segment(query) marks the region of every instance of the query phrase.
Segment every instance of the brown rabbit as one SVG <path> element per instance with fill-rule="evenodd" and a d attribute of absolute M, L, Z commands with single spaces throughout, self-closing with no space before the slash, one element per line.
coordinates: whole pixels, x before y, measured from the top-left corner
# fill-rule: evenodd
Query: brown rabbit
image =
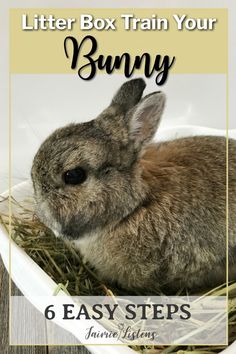
<path fill-rule="evenodd" d="M 102 279 L 117 283 L 122 287 L 148 294 L 161 288 L 168 289 L 171 293 L 183 287 L 193 290 L 225 282 L 226 276 L 226 139 L 222 137 L 203 136 L 184 138 L 157 144 L 149 144 L 159 125 L 165 102 L 165 95 L 160 92 L 155 92 L 141 98 L 146 83 L 141 79 L 134 79 L 123 84 L 108 107 L 94 120 L 80 124 L 71 124 L 54 132 L 41 146 L 34 159 L 32 170 L 32 177 L 37 205 L 38 214 L 42 221 L 58 235 L 71 241 L 84 257 L 95 269 Z M 229 206 L 228 253 L 230 276 L 235 277 L 233 270 L 236 260 L 236 140 L 229 140 L 229 185 L 228 202 Z"/>

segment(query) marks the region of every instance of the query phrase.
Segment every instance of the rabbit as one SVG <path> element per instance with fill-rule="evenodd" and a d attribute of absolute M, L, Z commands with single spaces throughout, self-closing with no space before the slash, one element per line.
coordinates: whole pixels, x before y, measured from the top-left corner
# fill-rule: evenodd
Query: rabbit
<path fill-rule="evenodd" d="M 132 293 L 137 292 L 151 294 L 161 291 L 174 294 L 180 289 L 186 289 L 191 292 L 215 286 L 226 281 L 226 261 L 229 261 L 229 279 L 235 279 L 236 245 L 236 140 L 228 139 L 228 166 L 226 160 L 226 141 L 225 137 L 209 136 L 194 136 L 153 144 L 152 139 L 159 125 L 165 104 L 165 94 L 159 91 L 142 97 L 146 84 L 142 78 L 126 81 L 116 93 L 109 106 L 95 119 L 81 124 L 70 124 L 53 132 L 43 143 L 34 157 L 31 174 L 39 218 L 60 237 L 71 244 L 94 269 L 101 280 L 116 284 Z M 226 167 L 229 173 L 228 199 L 226 199 Z M 228 226 L 226 221 L 226 207 L 228 203 Z M 226 256 L 227 238 L 228 227 L 228 257 Z"/>

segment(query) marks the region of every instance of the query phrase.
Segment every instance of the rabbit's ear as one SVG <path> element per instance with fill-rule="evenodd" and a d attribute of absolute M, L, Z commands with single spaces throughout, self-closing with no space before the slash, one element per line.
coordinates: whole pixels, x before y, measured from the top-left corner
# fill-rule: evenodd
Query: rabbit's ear
<path fill-rule="evenodd" d="M 150 141 L 153 137 L 158 127 L 164 109 L 165 103 L 165 97 L 164 93 L 160 92 L 155 92 L 144 97 L 138 105 L 132 110 L 130 119 L 129 134 L 130 138 L 134 143 L 137 148 L 139 148 L 144 144 Z"/>
<path fill-rule="evenodd" d="M 123 112 L 127 112 L 128 111 L 132 108 L 139 102 L 141 98 L 146 85 L 145 81 L 141 78 L 137 78 L 139 79 L 134 79 L 126 82 L 122 85 L 115 95 L 112 100 L 111 105 L 117 105 L 121 108 Z"/>

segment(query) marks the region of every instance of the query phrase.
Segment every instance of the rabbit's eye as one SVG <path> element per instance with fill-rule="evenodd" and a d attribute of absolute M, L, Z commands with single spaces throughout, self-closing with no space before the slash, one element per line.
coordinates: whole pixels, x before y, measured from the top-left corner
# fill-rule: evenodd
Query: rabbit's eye
<path fill-rule="evenodd" d="M 71 170 L 66 171 L 63 176 L 63 177 L 65 184 L 76 185 L 81 184 L 86 180 L 87 176 L 86 172 L 83 168 L 79 167 L 76 168 Z"/>

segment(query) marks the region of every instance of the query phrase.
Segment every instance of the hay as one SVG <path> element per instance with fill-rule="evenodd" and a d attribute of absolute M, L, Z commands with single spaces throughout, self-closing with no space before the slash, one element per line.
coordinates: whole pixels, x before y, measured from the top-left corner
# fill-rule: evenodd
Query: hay
<path fill-rule="evenodd" d="M 11 237 L 58 285 L 54 293 L 55 296 L 61 289 L 70 295 L 82 296 L 95 295 L 125 295 L 129 293 L 124 289 L 116 288 L 102 282 L 88 265 L 83 263 L 78 252 L 73 249 L 69 244 L 55 237 L 51 231 L 42 224 L 30 210 L 18 204 L 16 200 L 12 199 L 12 203 L 17 206 L 19 210 L 16 215 L 13 215 L 11 221 Z M 167 347 L 159 346 L 148 347 L 142 346 L 133 346 L 133 349 L 143 354 L 213 354 L 218 353 L 224 349 L 224 346 L 187 346 L 171 346 Z M 236 338 L 236 282 L 228 285 L 229 302 L 228 314 L 229 320 L 229 343 L 232 343 Z M 221 296 L 227 294 L 227 286 L 224 284 L 202 295 L 208 295 Z M 9 232 L 9 217 L 5 214 L 0 214 L 0 222 Z"/>

